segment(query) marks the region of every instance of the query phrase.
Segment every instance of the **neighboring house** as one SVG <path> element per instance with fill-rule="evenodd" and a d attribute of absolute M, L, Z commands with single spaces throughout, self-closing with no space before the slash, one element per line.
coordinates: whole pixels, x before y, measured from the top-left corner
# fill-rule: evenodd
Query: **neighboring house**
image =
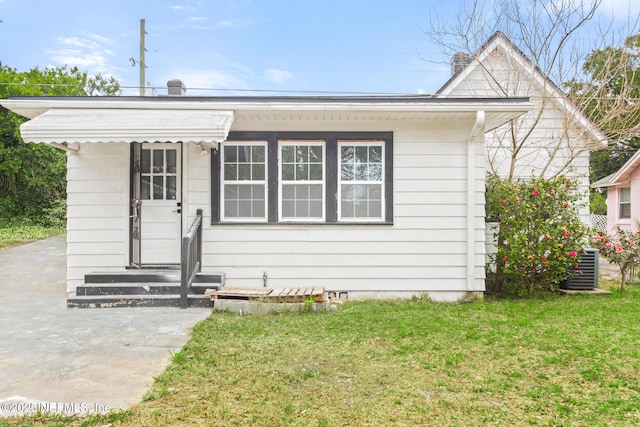
<path fill-rule="evenodd" d="M 179 268 L 181 239 L 195 219 L 197 209 L 203 210 L 202 271 L 223 273 L 229 286 L 270 287 L 320 286 L 352 298 L 428 296 L 435 300 L 452 301 L 485 291 L 484 247 L 485 133 L 526 113 L 531 107 L 528 98 L 444 98 L 417 96 L 301 97 L 46 97 L 0 100 L 3 106 L 30 119 L 20 127 L 24 141 L 51 144 L 69 151 L 67 179 L 67 289 L 71 297 L 91 273 L 132 271 L 136 268 Z"/>
<path fill-rule="evenodd" d="M 606 189 L 607 195 L 607 233 L 615 232 L 616 226 L 626 230 L 636 230 L 640 217 L 640 151 L 638 151 L 616 172 L 592 184 L 592 187 L 599 189 Z"/>
<path fill-rule="evenodd" d="M 533 176 L 555 176 L 561 174 L 578 178 L 584 191 L 584 206 L 581 210 L 581 215 L 586 223 L 589 217 L 589 151 L 606 143 L 606 135 L 546 76 L 501 32 L 497 32 L 476 52 L 471 56 L 459 53 L 452 58 L 452 78 L 436 93 L 437 97 L 529 97 L 534 107 L 526 114 L 511 122 L 490 131 L 485 136 L 487 155 L 487 169 L 503 177 L 529 178 Z"/>

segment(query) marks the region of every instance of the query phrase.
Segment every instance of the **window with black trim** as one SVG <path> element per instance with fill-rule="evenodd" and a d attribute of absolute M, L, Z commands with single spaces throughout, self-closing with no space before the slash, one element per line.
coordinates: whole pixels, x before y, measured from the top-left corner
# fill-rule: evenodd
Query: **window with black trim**
<path fill-rule="evenodd" d="M 221 200 L 221 220 L 227 220 L 265 221 L 267 209 L 266 188 L 267 181 L 266 176 L 266 142 L 259 142 L 247 141 L 245 142 L 228 142 L 223 145 L 221 183 L 222 195 Z"/>
<path fill-rule="evenodd" d="M 391 224 L 393 220 L 393 134 L 389 132 L 270 132 L 236 131 L 230 133 L 227 141 L 221 143 L 219 149 L 212 151 L 212 223 L 268 222 L 273 223 L 368 223 Z"/>

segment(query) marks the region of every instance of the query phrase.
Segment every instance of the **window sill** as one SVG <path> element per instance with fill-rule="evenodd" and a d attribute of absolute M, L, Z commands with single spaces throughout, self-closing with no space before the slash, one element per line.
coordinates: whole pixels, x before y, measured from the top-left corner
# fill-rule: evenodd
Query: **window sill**
<path fill-rule="evenodd" d="M 326 226 L 392 226 L 394 222 L 320 222 L 253 222 L 225 221 L 223 222 L 218 222 L 210 223 L 211 226 L 236 226 L 240 225 L 247 226 L 299 226 L 319 226 L 317 227 Z"/>

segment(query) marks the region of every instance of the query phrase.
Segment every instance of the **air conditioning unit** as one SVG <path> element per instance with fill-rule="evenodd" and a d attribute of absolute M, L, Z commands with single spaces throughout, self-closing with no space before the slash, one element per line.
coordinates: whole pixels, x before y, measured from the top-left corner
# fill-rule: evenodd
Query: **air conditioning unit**
<path fill-rule="evenodd" d="M 599 249 L 588 248 L 580 257 L 577 268 L 570 268 L 572 272 L 578 271 L 579 272 L 560 283 L 560 288 L 567 290 L 592 290 L 598 288 Z"/>

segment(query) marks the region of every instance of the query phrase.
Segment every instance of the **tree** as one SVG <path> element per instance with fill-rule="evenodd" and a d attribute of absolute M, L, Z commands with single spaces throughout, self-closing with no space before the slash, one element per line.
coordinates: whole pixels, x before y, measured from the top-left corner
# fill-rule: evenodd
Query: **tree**
<path fill-rule="evenodd" d="M 46 225 L 59 224 L 64 218 L 66 158 L 64 153 L 45 144 L 26 144 L 22 142 L 18 128 L 26 119 L 0 106 L 0 223 L 33 223 Z M 120 86 L 113 77 L 104 77 L 100 75 L 91 77 L 75 68 L 62 67 L 58 68 L 33 69 L 26 72 L 19 72 L 0 63 L 0 98 L 7 98 L 11 96 L 82 96 L 92 94 L 116 95 L 120 93 Z"/>
<path fill-rule="evenodd" d="M 432 19 L 430 29 L 425 32 L 428 40 L 438 44 L 448 58 L 457 53 L 462 53 L 479 65 L 495 96 L 530 96 L 530 79 L 515 62 L 510 70 L 494 68 L 492 63 L 480 63 L 474 56 L 482 45 L 496 32 L 504 33 L 548 80 L 544 81 L 542 92 L 532 95 L 533 111 L 496 130 L 488 140 L 488 165 L 491 171 L 504 177 L 543 176 L 552 177 L 570 173 L 577 162 L 586 162 L 588 151 L 602 147 L 603 138 L 591 138 L 586 127 L 577 125 L 579 118 L 567 109 L 562 117 L 555 118 L 557 125 L 552 133 L 543 130 L 551 120 L 543 114 L 548 107 L 565 101 L 558 96 L 558 88 L 566 82 L 582 81 L 585 76 L 582 64 L 588 53 L 601 47 L 600 45 L 585 45 L 581 34 L 588 29 L 593 41 L 625 40 L 620 34 L 634 26 L 616 28 L 610 27 L 593 37 L 599 28 L 592 22 L 603 0 L 554 0 L 550 1 L 532 0 L 525 1 L 505 0 L 463 2 L 455 22 Z M 594 129 L 605 128 L 607 117 L 591 116 L 595 124 Z M 591 102 L 582 96 L 573 98 L 580 109 Z M 611 114 L 618 115 L 623 107 L 619 103 Z M 626 93 L 628 81 L 621 81 L 622 91 Z M 598 99 L 603 95 L 595 92 L 590 95 Z M 640 102 L 630 108 L 640 110 Z"/>
<path fill-rule="evenodd" d="M 592 153 L 590 162 L 592 183 L 618 170 L 640 147 L 640 89 L 640 33 L 626 38 L 623 45 L 618 47 L 610 46 L 592 51 L 586 58 L 583 66 L 584 76 L 567 83 L 566 86 L 571 96 L 593 121 L 599 123 L 610 137 L 611 142 L 607 148 Z"/>

